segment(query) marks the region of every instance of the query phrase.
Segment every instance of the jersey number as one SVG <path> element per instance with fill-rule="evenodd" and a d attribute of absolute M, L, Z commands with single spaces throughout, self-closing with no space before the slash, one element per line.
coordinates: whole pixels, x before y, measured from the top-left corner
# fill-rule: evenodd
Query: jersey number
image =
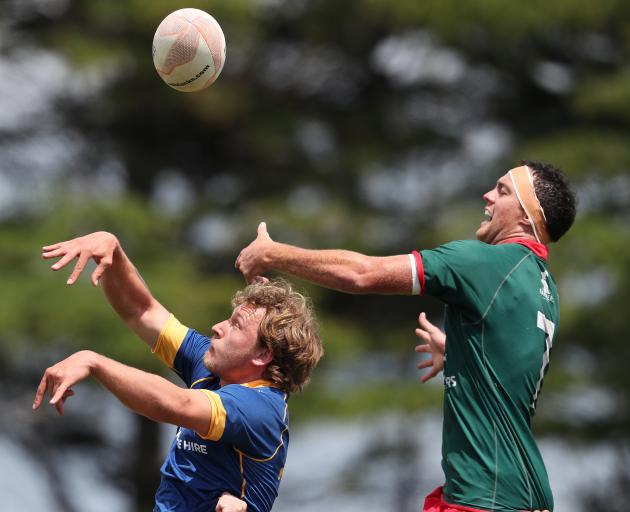
<path fill-rule="evenodd" d="M 542 312 L 538 311 L 537 314 L 537 327 L 545 333 L 545 350 L 543 356 L 542 364 L 538 381 L 536 385 L 535 391 L 531 405 L 531 409 L 535 410 L 538 397 L 542 388 L 544 376 L 550 360 L 550 352 L 552 345 L 553 337 L 555 330 L 555 325 L 551 320 L 547 319 Z"/>

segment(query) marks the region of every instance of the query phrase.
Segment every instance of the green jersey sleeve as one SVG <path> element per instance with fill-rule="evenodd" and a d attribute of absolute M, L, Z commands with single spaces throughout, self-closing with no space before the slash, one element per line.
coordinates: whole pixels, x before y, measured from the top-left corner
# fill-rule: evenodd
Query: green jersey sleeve
<path fill-rule="evenodd" d="M 480 297 L 484 292 L 484 281 L 479 279 L 479 276 L 487 274 L 491 269 L 489 254 L 490 246 L 482 242 L 470 240 L 461 240 L 448 243 L 434 249 L 421 251 L 424 279 L 423 293 L 440 299 L 447 304 L 456 305 L 473 315 L 481 313 L 478 309 L 480 302 Z"/>

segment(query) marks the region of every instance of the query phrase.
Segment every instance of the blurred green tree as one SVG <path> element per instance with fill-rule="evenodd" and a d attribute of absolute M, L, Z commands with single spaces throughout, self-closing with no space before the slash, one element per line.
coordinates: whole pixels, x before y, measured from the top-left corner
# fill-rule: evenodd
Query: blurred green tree
<path fill-rule="evenodd" d="M 536 428 L 580 442 L 609 442 L 626 454 L 630 443 L 630 385 L 626 377 L 630 258 L 628 220 L 630 212 L 630 77 L 628 71 L 630 3 L 620 1 L 554 0 L 528 2 L 416 0 L 262 0 L 198 1 L 194 6 L 211 12 L 223 26 L 228 44 L 227 64 L 218 82 L 202 94 L 178 94 L 163 84 L 151 66 L 150 47 L 155 28 L 165 15 L 187 3 L 167 1 L 118 3 L 105 0 L 22 0 L 6 3 L 4 59 L 18 68 L 30 64 L 26 51 L 52 78 L 27 73 L 15 102 L 31 103 L 0 123 L 0 171 L 5 194 L 0 235 L 3 291 L 0 301 L 0 350 L 26 357 L 31 349 L 84 346 L 87 341 L 112 356 L 143 366 L 151 361 L 84 280 L 70 290 L 37 259 L 40 245 L 98 229 L 112 230 L 120 237 L 157 296 L 192 325 L 202 326 L 227 313 L 227 298 L 242 282 L 231 266 L 239 249 L 253 237 L 258 220 L 266 220 L 274 239 L 312 246 L 342 246 L 376 254 L 398 253 L 471 236 L 482 211 L 481 193 L 520 158 L 547 160 L 563 167 L 580 191 L 581 212 L 573 231 L 552 252 L 551 266 L 563 296 L 563 320 Z M 321 313 L 329 357 L 309 390 L 292 405 L 298 419 L 311 414 L 352 414 L 384 406 L 377 383 L 333 392 L 323 383 L 329 371 L 379 350 L 394 353 L 392 385 L 401 389 L 387 404 L 410 410 L 438 403 L 438 395 L 420 392 L 410 376 L 411 334 L 419 308 L 437 318 L 441 306 L 425 299 L 354 297 L 308 287 Z M 555 406 L 568 392 L 588 398 L 593 390 L 602 392 L 614 406 L 602 413 L 579 419 Z M 628 462 L 620 456 L 617 481 L 604 491 L 628 507 Z M 46 109 L 28 95 L 31 81 L 41 83 Z M 585 510 L 606 510 L 595 494 Z M 147 508 L 151 493 L 138 495 L 138 508 Z M 63 62 L 46 57 L 50 51 Z"/>

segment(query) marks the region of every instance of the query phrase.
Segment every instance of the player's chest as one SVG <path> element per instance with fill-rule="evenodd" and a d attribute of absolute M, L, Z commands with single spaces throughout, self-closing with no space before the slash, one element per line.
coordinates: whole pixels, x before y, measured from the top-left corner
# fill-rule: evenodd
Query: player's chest
<path fill-rule="evenodd" d="M 195 432 L 189 429 L 179 428 L 172 445 L 172 451 L 176 458 L 191 460 L 195 460 L 200 463 L 223 460 L 227 462 L 235 458 L 235 452 L 231 447 L 223 443 L 207 440 L 202 438 Z"/>

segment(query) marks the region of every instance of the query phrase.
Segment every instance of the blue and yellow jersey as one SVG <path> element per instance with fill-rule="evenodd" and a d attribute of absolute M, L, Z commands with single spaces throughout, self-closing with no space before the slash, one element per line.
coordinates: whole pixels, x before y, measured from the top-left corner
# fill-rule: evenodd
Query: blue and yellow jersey
<path fill-rule="evenodd" d="M 203 358 L 211 343 L 210 339 L 184 326 L 171 316 L 159 338 L 154 349 L 155 354 L 181 377 L 189 388 L 203 390 L 207 397 L 212 420 L 209 431 L 203 436 L 189 429 L 179 427 L 161 470 L 161 482 L 156 493 L 154 512 L 176 511 L 197 512 L 214 511 L 219 497 L 225 491 L 246 501 L 249 511 L 265 512 L 270 510 L 276 497 L 286 459 L 289 440 L 287 398 L 285 393 L 263 380 L 241 384 L 232 384 L 221 387 L 218 378 L 204 367 Z"/>

